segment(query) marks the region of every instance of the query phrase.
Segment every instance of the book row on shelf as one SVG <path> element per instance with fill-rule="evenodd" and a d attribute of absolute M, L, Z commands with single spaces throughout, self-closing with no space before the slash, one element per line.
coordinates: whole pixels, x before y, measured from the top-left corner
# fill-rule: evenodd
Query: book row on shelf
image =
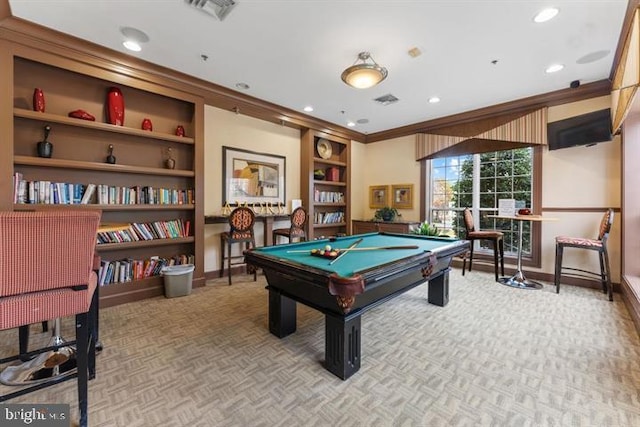
<path fill-rule="evenodd" d="M 137 186 L 127 187 L 102 184 L 86 184 L 54 182 L 44 180 L 36 181 L 24 181 L 22 173 L 16 172 L 14 176 L 14 203 L 23 204 L 143 204 L 194 204 L 194 193 L 192 189 L 178 189 L 160 188 L 148 186 Z"/>
<path fill-rule="evenodd" d="M 344 194 L 341 192 L 336 192 L 324 191 L 314 190 L 314 201 L 322 203 L 339 203 L 344 202 Z"/>
<path fill-rule="evenodd" d="M 120 243 L 159 239 L 167 239 L 185 237 L 189 236 L 191 224 L 190 220 L 175 219 L 175 220 L 146 222 L 142 223 L 133 223 L 117 225 L 104 225 L 98 230 L 97 237 L 97 244 Z"/>
<path fill-rule="evenodd" d="M 334 212 L 314 212 L 314 224 L 327 224 L 340 223 L 344 222 L 344 212 L 340 211 Z"/>
<path fill-rule="evenodd" d="M 189 264 L 193 264 L 195 259 L 193 255 L 185 255 L 184 254 L 174 256 L 170 258 L 162 258 L 155 256 L 143 260 L 125 259 L 110 261 L 106 260 L 102 260 L 98 275 L 99 285 L 103 286 L 116 283 L 124 283 L 159 275 L 163 267 L 175 265 Z"/>

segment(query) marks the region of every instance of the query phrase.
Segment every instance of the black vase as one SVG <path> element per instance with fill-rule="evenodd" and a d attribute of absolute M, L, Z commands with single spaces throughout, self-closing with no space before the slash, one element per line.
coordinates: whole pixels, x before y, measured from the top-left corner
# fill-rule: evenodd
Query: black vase
<path fill-rule="evenodd" d="M 48 158 L 52 157 L 53 144 L 47 141 L 41 141 L 37 143 L 37 152 L 39 157 Z"/>
<path fill-rule="evenodd" d="M 44 128 L 44 140 L 37 143 L 37 152 L 39 157 L 48 158 L 52 157 L 53 145 L 47 140 L 52 127 L 47 124 Z"/>

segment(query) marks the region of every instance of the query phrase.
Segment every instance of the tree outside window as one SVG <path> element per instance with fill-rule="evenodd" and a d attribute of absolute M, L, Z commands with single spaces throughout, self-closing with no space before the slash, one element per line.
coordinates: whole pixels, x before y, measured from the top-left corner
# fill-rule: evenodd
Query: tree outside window
<path fill-rule="evenodd" d="M 468 206 L 474 213 L 477 229 L 497 229 L 504 232 L 505 252 L 515 254 L 517 250 L 517 225 L 514 221 L 498 220 L 487 216 L 497 213 L 499 199 L 515 199 L 525 207 L 532 207 L 533 169 L 533 152 L 531 148 L 516 149 L 478 154 L 439 158 L 431 160 L 431 201 L 430 214 L 431 222 L 442 229 L 451 230 L 458 236 L 464 238 L 465 232 L 462 211 Z M 523 251 L 526 255 L 531 252 L 531 237 L 530 222 L 523 221 Z M 482 249 L 492 249 L 487 246 Z"/>

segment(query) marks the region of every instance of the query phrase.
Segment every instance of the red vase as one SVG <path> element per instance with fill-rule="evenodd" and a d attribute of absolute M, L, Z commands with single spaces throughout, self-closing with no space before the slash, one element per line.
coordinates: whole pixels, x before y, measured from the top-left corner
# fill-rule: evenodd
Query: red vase
<path fill-rule="evenodd" d="M 41 88 L 36 88 L 34 89 L 33 98 L 33 110 L 39 112 L 44 112 L 45 110 L 45 103 L 44 94 Z"/>
<path fill-rule="evenodd" d="M 176 134 L 178 136 L 185 136 L 185 130 L 183 126 L 182 125 L 178 125 L 176 129 L 175 135 Z"/>
<path fill-rule="evenodd" d="M 142 130 L 151 131 L 152 131 L 152 123 L 150 119 L 146 118 L 144 118 L 141 126 Z"/>
<path fill-rule="evenodd" d="M 107 119 L 108 123 L 115 125 L 122 126 L 124 125 L 124 101 L 123 96 L 119 88 L 115 87 L 111 87 L 108 91 L 107 98 L 107 103 L 106 107 Z"/>

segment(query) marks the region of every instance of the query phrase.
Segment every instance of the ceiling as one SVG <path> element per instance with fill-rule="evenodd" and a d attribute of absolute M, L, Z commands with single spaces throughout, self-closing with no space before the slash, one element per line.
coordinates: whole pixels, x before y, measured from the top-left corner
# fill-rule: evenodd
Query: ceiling
<path fill-rule="evenodd" d="M 583 84 L 609 78 L 628 0 L 305 0 L 237 0 L 237 4 L 222 21 L 180 0 L 9 0 L 12 15 L 139 58 L 341 126 L 355 121 L 354 131 L 369 134 L 567 88 L 577 79 Z M 372 89 L 354 89 L 341 82 L 340 73 L 353 64 L 361 51 L 369 51 L 376 62 L 388 69 L 388 78 Z M 131 53 L 123 47 L 122 27 L 134 27 L 149 36 L 141 52 Z M 534 14 L 549 6 L 556 6 L 561 11 L 553 20 L 540 24 L 533 23 Z M 395 95 L 400 101 L 384 106 L 372 100 L 387 94 Z M 565 69 L 553 74 L 544 73 L 547 66 L 562 63 Z M 416 47 L 423 53 L 414 59 L 407 52 Z M 442 99 L 437 105 L 427 102 L 434 95 Z M 246 83 L 250 89 L 238 90 L 237 83 Z M 304 113 L 303 107 L 313 106 L 314 112 Z"/>

